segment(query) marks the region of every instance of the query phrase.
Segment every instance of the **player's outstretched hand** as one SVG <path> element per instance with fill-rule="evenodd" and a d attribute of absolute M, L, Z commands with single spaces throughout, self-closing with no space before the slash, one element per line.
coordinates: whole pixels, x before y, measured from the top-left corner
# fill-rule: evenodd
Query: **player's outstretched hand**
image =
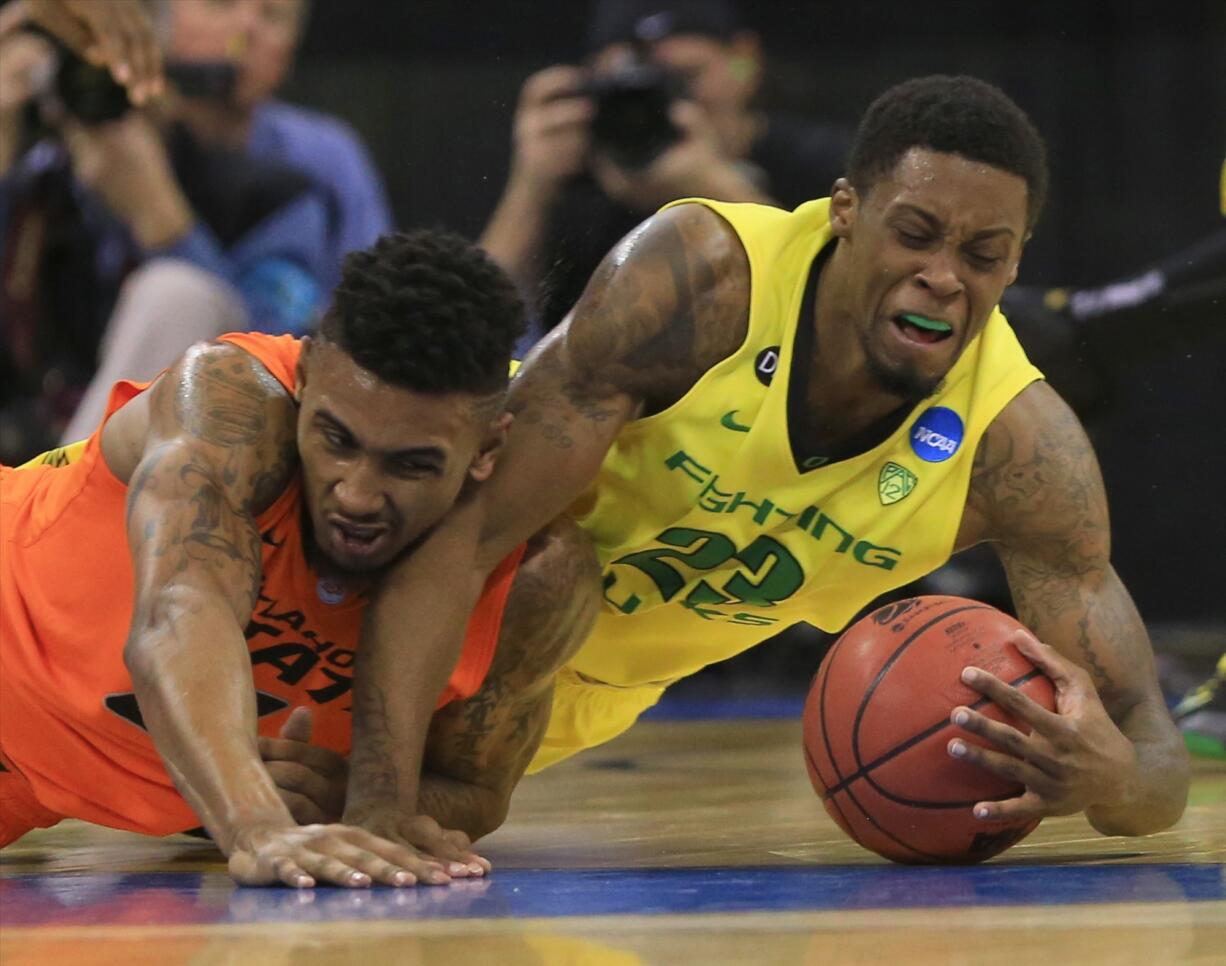
<path fill-rule="evenodd" d="M 348 769 L 346 759 L 333 751 L 311 744 L 313 721 L 310 708 L 298 707 L 293 710 L 276 738 L 260 737 L 258 743 L 260 754 L 281 798 L 297 822 L 303 824 L 338 822 L 344 807 Z"/>
<path fill-rule="evenodd" d="M 961 679 L 1032 730 L 1028 736 L 1012 726 L 992 720 L 966 706 L 953 708 L 951 722 L 988 740 L 1002 751 L 984 749 L 956 738 L 949 742 L 949 753 L 1026 787 L 1022 795 L 1003 801 L 983 801 L 974 806 L 975 817 L 985 820 L 1011 820 L 1073 814 L 1096 805 L 1119 805 L 1135 762 L 1134 746 L 1110 718 L 1087 672 L 1029 634 L 1019 631 L 1011 639 L 1021 653 L 1048 676 L 1055 688 L 1056 712 L 1050 712 L 1016 689 L 983 669 L 966 668 Z"/>
<path fill-rule="evenodd" d="M 492 870 L 489 860 L 473 852 L 471 838 L 461 830 L 443 828 L 436 820 L 424 814 L 406 815 L 389 806 L 363 810 L 357 814 L 346 812 L 345 820 L 368 830 L 379 836 L 404 843 L 441 862 L 450 876 L 458 878 L 483 876 Z"/>
<path fill-rule="evenodd" d="M 254 826 L 240 831 L 231 847 L 228 864 L 230 874 L 237 883 L 248 886 L 285 885 L 297 888 L 310 888 L 321 883 L 356 888 L 368 887 L 375 883 L 399 887 L 417 884 L 442 885 L 452 881 L 439 863 L 407 846 L 389 841 L 361 828 L 337 824 L 302 826 Z"/>

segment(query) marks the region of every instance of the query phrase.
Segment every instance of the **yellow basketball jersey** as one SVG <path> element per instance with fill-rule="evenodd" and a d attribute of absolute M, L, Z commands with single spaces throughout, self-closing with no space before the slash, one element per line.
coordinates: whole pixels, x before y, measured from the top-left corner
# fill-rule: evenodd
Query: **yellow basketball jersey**
<path fill-rule="evenodd" d="M 948 559 L 961 521 L 975 449 L 985 429 L 1008 402 L 1041 374 L 1028 360 L 1003 316 L 995 310 L 981 335 L 969 344 L 937 393 L 917 406 L 888 439 L 865 453 L 810 469 L 797 468 L 788 433 L 787 399 L 793 347 L 810 267 L 819 251 L 832 241 L 827 198 L 807 203 L 792 212 L 756 205 L 719 203 L 698 199 L 727 220 L 743 241 L 751 272 L 749 330 L 741 349 L 706 372 L 676 405 L 624 426 L 593 484 L 571 511 L 595 542 L 604 574 L 605 606 L 589 639 L 569 664 L 578 674 L 621 687 L 670 681 L 731 656 L 799 621 L 836 632 L 875 597 L 932 571 Z"/>

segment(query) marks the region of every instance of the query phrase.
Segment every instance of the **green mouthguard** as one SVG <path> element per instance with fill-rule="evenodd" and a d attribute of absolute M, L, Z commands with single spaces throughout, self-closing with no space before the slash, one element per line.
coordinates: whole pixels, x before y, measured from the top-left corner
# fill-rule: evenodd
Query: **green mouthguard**
<path fill-rule="evenodd" d="M 952 326 L 946 322 L 931 320 L 923 316 L 912 314 L 903 314 L 902 318 L 917 327 L 925 330 L 945 333 L 952 331 Z"/>

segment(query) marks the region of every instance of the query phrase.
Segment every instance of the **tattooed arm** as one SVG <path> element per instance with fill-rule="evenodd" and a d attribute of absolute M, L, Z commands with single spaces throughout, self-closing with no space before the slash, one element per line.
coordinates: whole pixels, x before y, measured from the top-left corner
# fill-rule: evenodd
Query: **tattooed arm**
<path fill-rule="evenodd" d="M 141 440 L 131 436 L 133 407 L 118 414 L 114 429 L 140 448 L 141 456 L 129 481 L 127 527 L 135 571 L 136 596 L 125 658 L 149 732 L 174 782 L 227 855 L 240 828 L 251 823 L 284 821 L 288 814 L 262 764 L 256 747 L 254 693 L 243 631 L 257 596 L 261 574 L 260 541 L 252 515 L 268 505 L 293 471 L 293 402 L 252 357 L 231 346 L 195 347 L 140 400 L 147 419 Z M 119 447 L 115 433 L 103 440 L 113 467 Z"/>
<path fill-rule="evenodd" d="M 735 350 L 744 339 L 748 316 L 748 263 L 736 235 L 722 219 L 704 206 L 688 205 L 666 211 L 645 222 L 605 259 L 567 320 L 532 353 L 512 384 L 510 408 L 516 415 L 492 478 L 449 515 L 427 542 L 395 569 L 372 608 L 355 677 L 355 727 L 346 813 L 370 828 L 365 816 L 398 808 L 403 815 L 416 803 L 421 756 L 430 709 L 403 707 L 409 702 L 394 702 L 394 714 L 375 715 L 381 727 L 368 729 L 364 720 L 371 687 L 395 688 L 413 680 L 423 654 L 459 654 L 465 625 L 488 574 L 508 553 L 556 518 L 594 477 L 621 426 L 645 409 L 660 409 L 683 396 L 706 369 Z M 404 644 L 405 628 L 411 628 L 412 645 Z"/>
<path fill-rule="evenodd" d="M 1057 714 L 1050 714 L 987 674 L 967 682 L 1031 725 L 1030 737 L 971 713 L 970 729 L 992 740 L 1010 755 L 981 751 L 962 743 L 961 755 L 1027 786 L 1026 794 L 1009 802 L 980 804 L 975 811 L 985 817 L 1067 814 L 1085 809 L 1089 821 L 1104 834 L 1142 835 L 1173 825 L 1185 808 L 1189 777 L 1187 753 L 1162 699 L 1147 633 L 1133 602 L 1110 563 L 1110 534 L 1106 499 L 1093 448 L 1072 411 L 1046 383 L 1036 382 L 1020 394 L 997 418 L 981 442 L 975 464 L 963 529 L 993 541 L 1004 564 L 1020 620 L 1039 638 L 1018 641 L 1019 648 L 1048 674 L 1057 688 Z"/>
<path fill-rule="evenodd" d="M 147 728 L 172 780 L 229 860 L 231 874 L 243 884 L 313 885 L 317 879 L 362 886 L 375 879 L 395 884 L 411 883 L 414 855 L 365 831 L 334 826 L 297 827 L 262 762 L 257 743 L 257 717 L 249 656 L 243 632 L 257 597 L 261 576 L 260 537 L 253 520 L 282 492 L 296 468 L 295 405 L 283 388 L 252 356 L 230 345 L 196 346 L 149 390 L 114 416 L 103 433 L 103 453 L 116 476 L 129 481 L 126 525 L 134 565 L 135 605 L 124 657 Z M 430 875 L 436 868 L 414 867 L 414 874 Z"/>
<path fill-rule="evenodd" d="M 669 209 L 644 222 L 605 258 L 567 319 L 538 345 L 512 383 L 509 408 L 515 415 L 508 443 L 493 477 L 480 494 L 486 512 L 481 545 L 489 567 L 565 510 L 596 474 L 618 432 L 629 419 L 663 409 L 680 399 L 711 366 L 730 355 L 742 343 L 748 327 L 749 271 L 745 252 L 731 227 L 707 207 L 691 204 Z"/>
<path fill-rule="evenodd" d="M 429 730 L 418 802 L 419 811 L 447 827 L 461 830 L 475 840 L 503 824 L 513 791 L 541 742 L 551 712 L 554 675 L 585 639 L 600 607 L 601 593 L 599 567 L 588 537 L 570 520 L 562 517 L 531 541 L 518 572 L 503 620 L 494 661 L 479 691 L 468 700 L 452 703 L 436 713 Z"/>

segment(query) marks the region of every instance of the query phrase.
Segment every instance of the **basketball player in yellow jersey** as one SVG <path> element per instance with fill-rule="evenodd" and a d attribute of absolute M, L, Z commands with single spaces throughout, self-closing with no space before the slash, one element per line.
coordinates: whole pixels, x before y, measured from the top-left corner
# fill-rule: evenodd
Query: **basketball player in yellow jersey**
<path fill-rule="evenodd" d="M 513 385 L 511 438 L 486 492 L 479 572 L 564 509 L 593 537 L 603 571 L 604 611 L 556 673 L 527 686 L 491 677 L 479 694 L 434 715 L 421 780 L 422 810 L 476 837 L 499 825 L 518 778 L 621 733 L 676 679 L 743 650 L 799 620 L 835 632 L 875 597 L 941 565 L 953 551 L 989 540 L 999 549 L 1021 618 L 1035 634 L 1016 643 L 1056 683 L 1059 711 L 1047 712 L 986 672 L 967 671 L 965 681 L 1030 725 L 1029 736 L 962 706 L 952 716 L 1000 750 L 981 750 L 954 739 L 947 751 L 1025 785 L 1019 798 L 975 806 L 982 820 L 1084 812 L 1105 834 L 1143 834 L 1169 826 L 1183 813 L 1188 785 L 1188 758 L 1159 692 L 1146 630 L 1111 564 L 1107 505 L 1093 451 L 1075 416 L 1028 362 L 996 305 L 1011 282 L 1042 205 L 1047 179 L 1042 141 L 1024 114 L 1000 90 L 970 78 L 929 77 L 890 89 L 870 107 L 833 196 L 787 211 L 695 200 L 671 206 L 646 222 L 607 257 L 566 322 L 533 351 Z M 419 555 L 400 605 L 419 638 L 458 633 L 433 615 L 435 598 L 458 591 L 431 579 L 429 555 Z M 383 767 L 405 771 L 389 741 Z"/>

